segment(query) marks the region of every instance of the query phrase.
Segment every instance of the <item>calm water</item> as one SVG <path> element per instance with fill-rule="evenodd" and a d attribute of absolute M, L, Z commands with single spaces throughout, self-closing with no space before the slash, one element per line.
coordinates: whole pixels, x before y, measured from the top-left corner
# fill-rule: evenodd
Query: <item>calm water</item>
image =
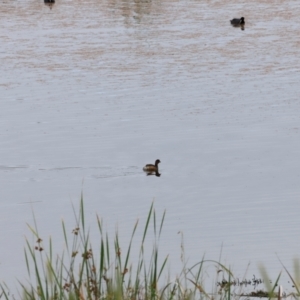
<path fill-rule="evenodd" d="M 243 277 L 247 264 L 251 262 L 247 277 L 257 274 L 257 263 L 262 261 L 274 278 L 282 268 L 275 253 L 291 269 L 293 257 L 299 255 L 300 211 L 300 87 L 300 4 L 296 1 L 223 1 L 125 0 L 102 1 L 94 0 L 76 1 L 60 0 L 50 9 L 41 1 L 0 0 L 0 91 L 1 95 L 0 172 L 0 241 L 0 280 L 16 284 L 15 278 L 23 279 L 27 271 L 23 257 L 24 235 L 30 236 L 26 223 L 33 224 L 32 209 L 35 213 L 41 236 L 45 241 L 51 235 L 58 253 L 64 248 L 60 219 L 65 219 L 70 233 L 75 225 L 71 203 L 77 204 L 83 190 L 89 224 L 94 227 L 96 212 L 102 217 L 106 228 L 112 234 L 117 224 L 125 250 L 135 221 L 139 218 L 142 225 L 136 240 L 138 245 L 147 213 L 154 198 L 158 216 L 166 209 L 167 213 L 161 245 L 161 256 L 170 254 L 171 273 L 175 276 L 180 269 L 180 230 L 184 235 L 186 254 L 191 266 L 205 254 L 207 259 L 218 259 L 222 248 L 222 262 L 231 266 L 238 277 Z M 161 160 L 161 177 L 145 176 L 141 168 L 157 158 Z M 245 16 L 246 26 L 244 31 L 230 26 L 229 19 Z"/>

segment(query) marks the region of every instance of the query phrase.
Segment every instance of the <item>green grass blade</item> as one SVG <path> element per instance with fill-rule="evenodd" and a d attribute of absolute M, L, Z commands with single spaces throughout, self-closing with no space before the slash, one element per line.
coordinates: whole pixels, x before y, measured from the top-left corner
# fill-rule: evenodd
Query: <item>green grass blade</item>
<path fill-rule="evenodd" d="M 107 256 L 106 254 L 107 262 L 107 266 L 110 266 L 110 258 L 109 245 L 109 241 L 107 233 L 106 236 L 106 252 Z"/>
<path fill-rule="evenodd" d="M 279 258 L 278 256 L 278 258 L 281 264 L 290 278 L 293 283 L 294 286 L 298 294 L 299 295 L 300 295 L 300 291 L 299 286 L 297 282 L 290 273 L 282 262 Z"/>
<path fill-rule="evenodd" d="M 271 281 L 265 268 L 261 263 L 259 266 L 259 270 L 261 274 L 261 275 L 263 278 L 265 286 L 269 294 L 271 292 L 272 288 Z"/>
<path fill-rule="evenodd" d="M 153 220 L 154 234 L 155 238 L 157 234 L 156 233 L 156 216 L 155 209 L 153 209 Z"/>
<path fill-rule="evenodd" d="M 28 229 L 29 227 L 29 229 L 38 240 L 39 237 L 36 231 L 27 223 L 26 222 Z"/>
<path fill-rule="evenodd" d="M 281 272 L 280 272 L 273 286 L 270 294 L 269 295 L 269 300 L 272 300 L 270 299 L 274 297 L 272 296 L 275 296 L 275 292 L 274 292 L 276 288 L 278 285 L 279 280 L 281 276 Z"/>
<path fill-rule="evenodd" d="M 64 221 L 62 219 L 62 225 L 63 231 L 64 239 L 66 246 L 68 253 L 69 251 L 68 241 L 67 237 L 65 225 Z"/>
<path fill-rule="evenodd" d="M 52 249 L 53 251 L 52 246 L 52 240 L 50 236 L 49 239 L 49 255 L 51 265 L 52 263 L 52 254 L 53 252 Z"/>
<path fill-rule="evenodd" d="M 159 280 L 160 277 L 165 267 L 168 260 L 168 256 L 167 256 L 164 261 L 160 269 L 157 280 Z"/>
<path fill-rule="evenodd" d="M 231 272 L 229 272 L 228 275 L 228 284 L 229 282 L 227 293 L 227 299 L 230 300 L 231 300 Z"/>
<path fill-rule="evenodd" d="M 29 240 L 26 240 L 27 246 L 31 255 L 32 260 L 33 260 L 35 272 L 36 279 L 38 283 L 39 289 L 38 294 L 39 292 L 40 299 L 44 300 L 44 299 L 46 300 L 43 287 L 39 270 L 38 265 L 35 254 L 30 245 L 28 241 Z"/>
<path fill-rule="evenodd" d="M 166 210 L 164 210 L 163 217 L 162 217 L 159 231 L 159 237 L 160 237 L 162 230 L 165 218 L 166 212 Z"/>
<path fill-rule="evenodd" d="M 127 253 L 124 266 L 123 269 L 123 279 L 125 275 L 125 271 L 127 268 L 130 255 L 131 248 L 133 239 L 134 236 L 138 225 L 138 220 L 137 220 L 134 227 L 131 237 L 127 252 Z"/>
<path fill-rule="evenodd" d="M 148 215 L 146 223 L 144 230 L 143 238 L 142 240 L 142 244 L 144 244 L 145 238 L 147 233 L 150 220 L 152 213 L 154 202 L 152 202 Z"/>
<path fill-rule="evenodd" d="M 1 283 L 0 286 L 2 292 L 0 294 L 0 299 L 1 299 L 3 295 L 5 298 L 5 299 L 9 300 L 9 297 L 5 290 L 5 289 Z"/>
<path fill-rule="evenodd" d="M 83 231 L 83 233 L 85 229 L 85 225 L 84 210 L 83 195 L 83 193 L 81 193 L 80 208 L 81 223 L 82 225 Z"/>
<path fill-rule="evenodd" d="M 295 281 L 297 284 L 298 287 L 300 284 L 300 266 L 299 259 L 294 258 L 293 262 L 294 270 L 294 277 Z"/>
<path fill-rule="evenodd" d="M 211 299 L 211 297 L 207 294 L 202 286 L 198 283 L 193 281 L 194 280 L 188 279 L 195 287 L 198 291 L 199 289 L 199 292 L 205 295 L 205 297 L 208 297 L 206 298 Z"/>
<path fill-rule="evenodd" d="M 28 274 L 30 277 L 30 267 L 28 258 L 27 254 L 26 249 L 24 249 L 24 253 L 26 265 Z"/>

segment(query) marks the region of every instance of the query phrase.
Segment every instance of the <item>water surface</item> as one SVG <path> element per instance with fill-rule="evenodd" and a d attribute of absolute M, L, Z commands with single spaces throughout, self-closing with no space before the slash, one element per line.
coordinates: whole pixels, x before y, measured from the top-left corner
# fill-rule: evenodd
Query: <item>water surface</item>
<path fill-rule="evenodd" d="M 231 266 L 237 276 L 242 277 L 250 261 L 249 277 L 257 273 L 257 262 L 263 262 L 274 278 L 282 268 L 276 253 L 289 268 L 298 254 L 300 177 L 300 101 L 299 76 L 300 7 L 297 1 L 189 1 L 159 0 L 147 1 L 75 1 L 60 0 L 50 9 L 41 1 L 2 1 L 0 13 L 0 88 L 1 92 L 0 177 L 1 182 L 0 279 L 9 283 L 25 276 L 26 266 L 23 258 L 24 234 L 29 234 L 26 223 L 33 224 L 32 209 L 35 213 L 42 238 L 53 237 L 59 252 L 64 248 L 60 220 L 65 219 L 70 233 L 74 226 L 71 202 L 77 205 L 82 190 L 90 224 L 94 224 L 96 212 L 102 217 L 108 231 L 112 233 L 118 223 L 120 235 L 126 249 L 133 226 L 138 217 L 143 224 L 153 199 L 158 214 L 167 213 L 161 245 L 161 256 L 170 254 L 171 272 L 176 276 L 180 269 L 180 231 L 184 234 L 186 254 L 191 265 L 200 260 L 205 252 L 207 259 L 218 259 L 221 249 L 223 262 Z M 162 177 L 145 176 L 141 168 L 147 163 L 153 163 L 159 157 Z M 243 16 L 246 21 L 245 31 L 231 27 L 229 19 Z M 138 245 L 142 228 L 137 237 Z"/>

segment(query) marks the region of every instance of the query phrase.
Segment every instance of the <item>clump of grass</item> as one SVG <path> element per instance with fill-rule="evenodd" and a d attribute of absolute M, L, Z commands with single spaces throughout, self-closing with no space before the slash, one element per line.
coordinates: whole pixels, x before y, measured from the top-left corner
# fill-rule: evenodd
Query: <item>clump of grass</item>
<path fill-rule="evenodd" d="M 118 231 L 115 235 L 112 248 L 108 236 L 104 231 L 101 220 L 98 215 L 96 219 L 100 237 L 100 244 L 93 248 L 85 223 L 84 204 L 83 197 L 81 197 L 79 213 L 76 219 L 76 225 L 72 233 L 71 242 L 68 236 L 64 222 L 62 220 L 62 230 L 66 247 L 65 251 L 60 255 L 54 255 L 51 236 L 49 240 L 49 246 L 45 249 L 43 241 L 38 232 L 38 227 L 34 218 L 34 226 L 27 225 L 34 236 L 36 242 L 33 246 L 27 238 L 24 252 L 29 280 L 28 284 L 20 282 L 21 290 L 20 299 L 28 300 L 35 299 L 47 300 L 76 299 L 83 300 L 87 299 L 120 300 L 153 300 L 164 299 L 169 300 L 216 299 L 205 291 L 203 281 L 203 269 L 205 263 L 213 264 L 227 276 L 229 283 L 233 277 L 232 272 L 219 262 L 204 260 L 204 256 L 197 264 L 188 269 L 184 256 L 184 246 L 181 242 L 183 267 L 181 273 L 176 279 L 161 283 L 162 278 L 171 278 L 166 269 L 168 256 L 162 259 L 163 263 L 159 264 L 159 243 L 165 219 L 165 211 L 159 221 L 157 218 L 153 203 L 150 207 L 143 230 L 142 240 L 138 250 L 139 254 L 133 261 L 130 256 L 133 245 L 133 241 L 139 222 L 137 221 L 133 228 L 128 247 L 126 252 L 122 253 Z M 149 228 L 153 228 L 154 240 L 150 260 L 145 258 L 145 240 L 151 233 Z M 218 291 L 217 298 L 231 300 L 230 284 Z M 0 298 L 11 299 L 7 287 L 3 283 L 0 287 Z"/>
<path fill-rule="evenodd" d="M 291 280 L 293 284 L 293 288 L 297 291 L 293 292 L 292 292 L 284 296 L 290 296 L 296 299 L 299 299 L 300 295 L 300 264 L 299 259 L 295 258 L 294 259 L 293 268 L 294 266 L 294 274 L 292 275 L 291 273 L 282 262 L 282 261 L 278 258 L 282 266 L 288 275 L 288 276 Z M 281 288 L 278 292 L 278 300 L 280 300 L 282 297 L 281 292 L 282 294 Z"/>
<path fill-rule="evenodd" d="M 261 264 L 259 267 L 260 272 L 263 278 L 264 283 L 266 288 L 266 295 L 269 299 L 273 298 L 277 298 L 276 288 L 278 285 L 279 280 L 281 276 L 281 272 L 280 272 L 275 281 L 273 285 L 272 282 L 264 266 Z"/>

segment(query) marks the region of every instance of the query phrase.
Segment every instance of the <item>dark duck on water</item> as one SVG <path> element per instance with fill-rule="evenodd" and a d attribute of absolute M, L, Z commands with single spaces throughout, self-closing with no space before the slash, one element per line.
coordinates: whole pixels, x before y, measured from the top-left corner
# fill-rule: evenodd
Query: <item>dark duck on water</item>
<path fill-rule="evenodd" d="M 244 17 L 239 18 L 241 19 L 235 18 L 230 21 L 231 23 L 231 25 L 236 26 L 246 25 L 245 24 L 245 22 Z"/>
<path fill-rule="evenodd" d="M 244 17 L 239 18 L 241 19 L 235 18 L 231 20 L 230 21 L 232 26 L 235 27 L 240 27 L 242 31 L 243 29 L 244 31 L 245 25 L 245 21 Z"/>

